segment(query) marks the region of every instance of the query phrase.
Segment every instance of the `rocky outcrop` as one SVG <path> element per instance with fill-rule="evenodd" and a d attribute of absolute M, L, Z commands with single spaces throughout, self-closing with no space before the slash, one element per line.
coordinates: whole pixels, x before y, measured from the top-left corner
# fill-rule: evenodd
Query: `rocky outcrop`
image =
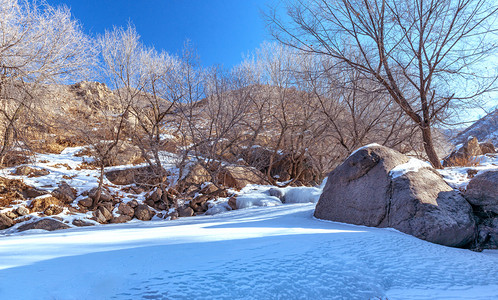
<path fill-rule="evenodd" d="M 70 228 L 70 226 L 54 219 L 50 218 L 44 218 L 36 221 L 24 224 L 18 227 L 18 231 L 24 231 L 34 229 L 40 229 L 49 231 L 53 231 L 57 230 L 66 229 Z"/>
<path fill-rule="evenodd" d="M 32 200 L 29 206 L 32 212 L 42 212 L 52 206 L 63 206 L 63 202 L 58 199 L 54 197 L 45 197 L 37 198 Z"/>
<path fill-rule="evenodd" d="M 472 208 L 461 195 L 445 183 L 441 176 L 432 169 L 421 164 L 419 168 L 408 168 L 413 163 L 409 157 L 388 148 L 376 145 L 360 149 L 347 158 L 342 164 L 329 174 L 328 180 L 315 211 L 315 217 L 328 220 L 377 227 L 390 227 L 425 240 L 443 245 L 459 247 L 465 246 L 473 241 L 475 233 L 475 223 L 472 213 Z M 396 167 L 396 173 L 390 173 Z"/>
<path fill-rule="evenodd" d="M 454 151 L 448 156 L 444 158 L 443 165 L 445 167 L 457 166 L 461 165 L 466 161 L 467 161 L 472 157 L 477 156 L 482 154 L 477 138 L 474 137 L 469 139 L 464 143 L 462 147 Z"/>

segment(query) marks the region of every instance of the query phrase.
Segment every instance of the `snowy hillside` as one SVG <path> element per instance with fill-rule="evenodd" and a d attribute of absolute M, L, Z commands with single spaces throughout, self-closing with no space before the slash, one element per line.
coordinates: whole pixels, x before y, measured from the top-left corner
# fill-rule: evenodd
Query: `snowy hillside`
<path fill-rule="evenodd" d="M 395 231 L 320 221 L 312 217 L 314 204 L 294 204 L 282 206 L 248 209 L 224 213 L 216 216 L 195 217 L 170 221 L 137 222 L 89 228 L 79 228 L 49 233 L 34 232 L 2 238 L 0 245 L 0 294 L 3 299 L 380 299 L 496 299 L 498 295 L 498 253 L 494 251 L 479 253 L 432 244 Z"/>
<path fill-rule="evenodd" d="M 498 145 L 498 108 L 494 111 L 477 121 L 466 129 L 461 132 L 456 136 L 454 140 L 455 144 L 460 144 L 465 142 L 470 137 L 476 137 L 480 141 L 484 142 L 488 141 L 493 143 L 494 145 Z"/>

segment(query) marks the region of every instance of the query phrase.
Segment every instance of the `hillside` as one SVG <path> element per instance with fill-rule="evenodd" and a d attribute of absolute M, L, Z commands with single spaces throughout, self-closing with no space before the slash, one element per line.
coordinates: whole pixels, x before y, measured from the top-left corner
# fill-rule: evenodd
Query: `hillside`
<path fill-rule="evenodd" d="M 465 142 L 470 137 L 476 137 L 479 141 L 484 142 L 488 141 L 494 144 L 495 146 L 498 145 L 498 109 L 495 110 L 477 121 L 456 135 L 454 139 L 455 144 L 461 144 Z"/>

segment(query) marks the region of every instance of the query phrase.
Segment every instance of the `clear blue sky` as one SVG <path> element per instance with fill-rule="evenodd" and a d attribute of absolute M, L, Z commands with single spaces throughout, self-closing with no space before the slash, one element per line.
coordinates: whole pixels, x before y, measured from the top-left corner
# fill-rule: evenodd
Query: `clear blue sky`
<path fill-rule="evenodd" d="M 73 16 L 82 23 L 86 32 L 95 35 L 102 33 L 107 29 L 112 29 L 113 25 L 125 27 L 129 20 L 133 23 L 142 38 L 142 42 L 159 50 L 163 49 L 173 54 L 180 53 L 185 40 L 190 39 L 198 51 L 201 61 L 205 65 L 222 64 L 229 68 L 241 61 L 242 54 L 257 48 L 265 40 L 271 40 L 267 32 L 260 10 L 266 10 L 266 6 L 269 0 L 47 0 L 48 4 L 55 5 L 64 4 L 71 8 Z"/>

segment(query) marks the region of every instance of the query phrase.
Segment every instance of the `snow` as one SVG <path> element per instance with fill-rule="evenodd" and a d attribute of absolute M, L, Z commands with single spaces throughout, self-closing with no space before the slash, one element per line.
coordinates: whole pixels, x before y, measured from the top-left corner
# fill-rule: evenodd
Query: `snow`
<path fill-rule="evenodd" d="M 0 238 L 0 293 L 3 299 L 275 299 L 443 299 L 492 299 L 498 297 L 498 259 L 497 250 L 480 253 L 432 244 L 396 231 L 320 221 L 312 217 L 315 204 L 294 204 L 239 210 L 215 216 L 203 216 L 167 221 L 136 222 L 87 228 L 76 228 L 55 232 L 28 232 Z"/>
<path fill-rule="evenodd" d="M 414 158 L 410 158 L 410 159 L 407 163 L 399 165 L 392 169 L 389 174 L 393 179 L 401 176 L 409 172 L 419 172 L 417 171 L 423 168 L 431 168 L 431 165 L 427 162 Z"/>
<path fill-rule="evenodd" d="M 373 143 L 366 145 L 355 150 L 347 157 L 350 157 L 359 151 L 362 150 L 372 147 L 381 146 L 377 143 Z"/>

